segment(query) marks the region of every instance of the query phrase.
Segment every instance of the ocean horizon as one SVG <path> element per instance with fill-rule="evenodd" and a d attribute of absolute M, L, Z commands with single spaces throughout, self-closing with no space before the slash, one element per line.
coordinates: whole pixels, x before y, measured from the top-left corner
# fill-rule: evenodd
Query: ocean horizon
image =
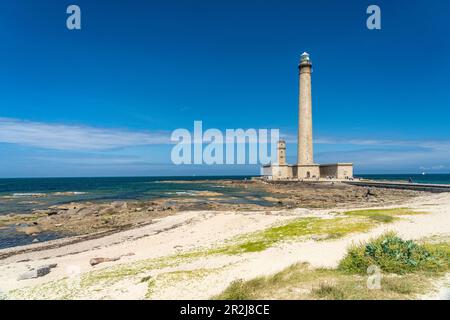
<path fill-rule="evenodd" d="M 104 177 L 25 178 L 0 178 L 0 215 L 12 213 L 27 213 L 34 209 L 46 208 L 52 205 L 57 205 L 70 202 L 90 201 L 139 200 L 149 200 L 164 197 L 169 197 L 191 193 L 195 196 L 195 192 L 217 190 L 216 181 L 232 179 L 240 180 L 251 179 L 257 175 L 231 175 L 229 176 L 168 176 Z M 395 181 L 412 181 L 417 183 L 434 184 L 450 184 L 450 174 L 358 174 L 354 177 L 376 180 Z M 234 192 L 231 190 L 220 190 L 224 192 Z M 199 180 L 206 181 L 198 184 Z"/>
<path fill-rule="evenodd" d="M 0 177 L 0 181 L 2 180 L 25 179 L 73 179 L 96 178 L 187 178 L 200 179 L 204 178 L 219 179 L 223 178 L 227 179 L 234 178 L 242 178 L 257 177 L 262 175 L 250 174 L 246 174 L 222 175 L 213 174 L 209 175 L 126 175 L 86 176 L 47 176 L 25 177 Z M 421 177 L 426 180 L 430 180 L 428 176 L 432 176 L 431 179 L 435 179 L 436 176 L 450 176 L 450 172 L 448 173 L 355 173 L 353 177 L 362 178 L 367 178 L 382 179 L 396 177 L 403 179 L 406 177 Z"/>

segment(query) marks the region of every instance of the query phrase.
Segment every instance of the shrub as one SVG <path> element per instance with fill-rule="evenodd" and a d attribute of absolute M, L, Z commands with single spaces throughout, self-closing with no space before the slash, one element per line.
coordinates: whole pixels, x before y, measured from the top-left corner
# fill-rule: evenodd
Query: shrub
<path fill-rule="evenodd" d="M 393 273 L 401 274 L 418 271 L 440 272 L 449 269 L 449 259 L 448 252 L 442 248 L 438 247 L 420 245 L 410 240 L 405 241 L 397 236 L 393 233 L 388 233 L 380 237 L 367 243 L 363 243 L 359 245 L 351 247 L 348 251 L 346 256 L 340 262 L 338 269 L 348 273 L 356 273 L 365 274 L 369 265 L 377 265 L 383 271 Z"/>

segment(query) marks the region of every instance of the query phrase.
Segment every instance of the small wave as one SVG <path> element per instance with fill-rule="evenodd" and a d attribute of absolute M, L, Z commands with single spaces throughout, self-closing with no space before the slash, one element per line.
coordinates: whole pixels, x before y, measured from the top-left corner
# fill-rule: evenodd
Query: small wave
<path fill-rule="evenodd" d="M 87 193 L 87 192 L 70 191 L 66 192 L 54 192 L 53 195 L 61 196 L 78 195 L 83 195 Z"/>
<path fill-rule="evenodd" d="M 198 194 L 198 192 L 194 191 L 178 191 L 176 192 L 166 192 L 166 194 L 171 195 L 191 195 L 193 196 Z"/>
<path fill-rule="evenodd" d="M 13 197 L 44 197 L 48 195 L 44 193 L 13 193 Z"/>
<path fill-rule="evenodd" d="M 44 193 L 13 193 L 12 197 L 14 198 L 29 197 L 46 197 L 50 194 Z M 82 195 L 86 194 L 86 192 L 70 191 L 66 192 L 57 192 L 51 193 L 51 195 L 58 196 L 65 196 Z M 7 198 L 12 196 L 5 196 L 1 198 Z"/>
<path fill-rule="evenodd" d="M 201 196 L 205 197 L 216 196 L 224 196 L 222 195 L 224 194 L 213 191 L 206 191 L 194 190 L 191 190 L 187 191 L 183 191 L 171 192 L 167 192 L 165 193 L 170 195 L 191 196 Z"/>

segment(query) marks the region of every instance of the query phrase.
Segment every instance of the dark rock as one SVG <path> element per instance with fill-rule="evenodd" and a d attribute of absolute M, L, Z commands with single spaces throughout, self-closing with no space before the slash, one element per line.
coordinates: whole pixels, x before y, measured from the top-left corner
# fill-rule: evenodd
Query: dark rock
<path fill-rule="evenodd" d="M 132 252 L 129 252 L 125 254 L 120 257 L 128 256 L 132 256 L 136 254 Z"/>
<path fill-rule="evenodd" d="M 119 260 L 123 257 L 126 256 L 130 256 L 135 255 L 134 253 L 130 252 L 120 256 L 109 258 L 102 257 L 92 258 L 90 261 L 91 266 L 94 266 L 101 263 L 115 261 Z"/>
<path fill-rule="evenodd" d="M 107 262 L 116 261 L 120 259 L 120 257 L 107 258 L 101 257 L 97 257 L 99 258 L 92 258 L 90 261 L 91 266 L 94 266 L 101 263 Z"/>
<path fill-rule="evenodd" d="M 51 269 L 57 266 L 57 264 L 51 264 L 47 265 L 44 265 L 39 267 L 35 269 L 33 269 L 20 275 L 19 275 L 18 279 L 19 281 L 22 280 L 32 279 L 44 276 L 50 273 Z"/>

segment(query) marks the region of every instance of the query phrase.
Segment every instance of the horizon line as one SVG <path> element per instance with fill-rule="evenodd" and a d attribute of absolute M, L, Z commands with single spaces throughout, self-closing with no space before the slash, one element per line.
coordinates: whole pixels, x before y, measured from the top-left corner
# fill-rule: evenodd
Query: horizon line
<path fill-rule="evenodd" d="M 211 177 L 262 177 L 262 175 L 255 175 L 249 174 L 245 175 L 241 174 L 232 174 L 228 175 L 218 174 L 207 174 L 197 175 L 192 175 L 122 175 L 100 176 L 51 176 L 29 177 L 0 177 L 0 179 L 41 179 L 74 179 L 81 178 L 79 179 L 88 178 L 162 178 L 166 177 L 173 178 Z M 363 175 L 367 176 L 374 175 L 423 175 L 422 173 L 357 173 L 353 176 L 359 176 Z M 425 175 L 450 175 L 450 172 L 446 172 L 444 173 L 426 173 Z"/>

